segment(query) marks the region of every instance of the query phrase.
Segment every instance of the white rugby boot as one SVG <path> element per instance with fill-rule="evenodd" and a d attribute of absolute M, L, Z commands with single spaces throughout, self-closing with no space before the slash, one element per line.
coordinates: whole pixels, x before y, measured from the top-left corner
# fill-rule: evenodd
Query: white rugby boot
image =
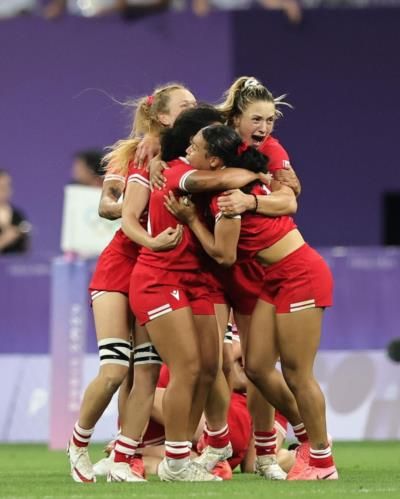
<path fill-rule="evenodd" d="M 286 480 L 287 475 L 278 464 L 277 459 L 275 455 L 264 455 L 262 456 L 257 456 L 255 464 L 255 472 L 264 478 L 268 480 Z"/>
<path fill-rule="evenodd" d="M 200 456 L 196 457 L 193 461 L 199 464 L 204 467 L 208 471 L 213 470 L 216 465 L 220 462 L 228 459 L 232 456 L 233 452 L 231 443 L 229 441 L 229 444 L 222 448 L 217 448 L 207 445 L 202 452 Z"/>
<path fill-rule="evenodd" d="M 187 464 L 177 471 L 172 471 L 169 466 L 166 458 L 164 458 L 159 465 L 157 473 L 161 481 L 183 481 L 194 482 L 211 481 L 218 482 L 223 480 L 219 477 L 213 475 L 207 471 L 204 467 L 193 461 L 189 460 Z"/>
<path fill-rule="evenodd" d="M 96 482 L 96 478 L 95 474 L 93 470 L 93 466 L 90 459 L 87 446 L 80 447 L 75 445 L 71 440 L 68 445 L 67 451 L 67 455 L 69 456 L 71 471 L 71 475 L 74 481 L 80 483 L 92 483 Z"/>
<path fill-rule="evenodd" d="M 107 476 L 107 482 L 143 482 L 141 483 L 148 482 L 143 477 L 135 473 L 131 468 L 129 463 L 123 462 L 113 462 Z"/>

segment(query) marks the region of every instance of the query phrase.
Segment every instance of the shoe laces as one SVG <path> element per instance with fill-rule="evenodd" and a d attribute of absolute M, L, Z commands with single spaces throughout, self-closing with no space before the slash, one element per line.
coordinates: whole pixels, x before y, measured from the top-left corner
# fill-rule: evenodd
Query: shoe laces
<path fill-rule="evenodd" d="M 275 455 L 265 455 L 263 456 L 257 456 L 256 461 L 258 469 L 259 468 L 264 468 L 273 466 L 278 464 Z"/>
<path fill-rule="evenodd" d="M 190 470 L 190 473 L 193 478 L 199 478 L 201 479 L 206 478 L 210 479 L 210 477 L 214 475 L 211 474 L 197 462 L 191 461 L 188 466 Z"/>
<path fill-rule="evenodd" d="M 78 447 L 74 449 L 75 457 L 75 464 L 73 465 L 77 466 L 79 462 L 79 466 L 84 468 L 88 470 L 93 471 L 93 466 L 90 459 L 87 447 Z"/>

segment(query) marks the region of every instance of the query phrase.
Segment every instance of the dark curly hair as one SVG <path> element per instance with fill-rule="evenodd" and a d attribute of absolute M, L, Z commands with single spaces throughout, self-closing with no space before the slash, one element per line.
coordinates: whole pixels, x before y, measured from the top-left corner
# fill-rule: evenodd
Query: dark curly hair
<path fill-rule="evenodd" d="M 212 106 L 208 105 L 202 104 L 181 113 L 175 121 L 173 126 L 162 133 L 161 140 L 161 159 L 164 161 L 170 161 L 186 154 L 186 149 L 189 147 L 191 138 L 202 128 L 214 123 L 223 123 L 223 118 L 222 113 Z"/>
<path fill-rule="evenodd" d="M 267 173 L 267 168 L 268 158 L 255 148 L 244 143 L 238 133 L 231 128 L 225 125 L 211 125 L 202 129 L 201 133 L 206 143 L 206 148 L 209 154 L 220 158 L 226 167 L 238 167 L 246 169 L 256 173 Z M 260 183 L 258 180 L 243 187 L 241 190 L 245 192 L 249 192 L 253 186 Z"/>

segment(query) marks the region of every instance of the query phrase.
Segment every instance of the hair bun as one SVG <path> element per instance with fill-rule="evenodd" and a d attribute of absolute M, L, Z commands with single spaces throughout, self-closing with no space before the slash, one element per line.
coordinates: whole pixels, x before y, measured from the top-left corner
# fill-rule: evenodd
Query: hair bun
<path fill-rule="evenodd" d="M 246 89 L 254 87 L 260 86 L 261 84 L 258 80 L 253 77 L 249 77 L 245 82 L 243 88 Z"/>

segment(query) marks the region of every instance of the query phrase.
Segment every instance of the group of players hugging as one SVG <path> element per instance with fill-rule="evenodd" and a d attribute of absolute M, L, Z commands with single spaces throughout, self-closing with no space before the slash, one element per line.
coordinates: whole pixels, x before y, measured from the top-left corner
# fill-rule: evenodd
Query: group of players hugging
<path fill-rule="evenodd" d="M 109 219 L 121 219 L 121 227 L 99 257 L 90 288 L 101 365 L 98 373 L 86 389 L 68 447 L 72 478 L 78 482 L 96 482 L 96 475 L 106 475 L 109 482 L 146 482 L 146 473 L 157 473 L 161 481 L 218 481 L 231 479 L 234 467 L 270 480 L 310 480 L 338 478 L 326 426 L 325 399 L 313 374 L 314 359 L 319 345 L 324 308 L 332 305 L 333 278 L 326 262 L 304 240 L 293 219 L 301 187 L 283 146 L 271 135 L 282 108 L 285 96 L 276 97 L 254 77 L 240 77 L 231 85 L 218 106 L 199 104 L 189 89 L 179 84 L 167 84 L 135 102 L 133 125 L 129 137 L 113 144 L 104 157 L 105 173 L 99 215 Z M 118 436 L 108 447 L 109 456 L 92 465 L 87 448 L 96 424 L 119 388 Z M 289 423 L 298 442 L 287 449 L 282 448 Z"/>

